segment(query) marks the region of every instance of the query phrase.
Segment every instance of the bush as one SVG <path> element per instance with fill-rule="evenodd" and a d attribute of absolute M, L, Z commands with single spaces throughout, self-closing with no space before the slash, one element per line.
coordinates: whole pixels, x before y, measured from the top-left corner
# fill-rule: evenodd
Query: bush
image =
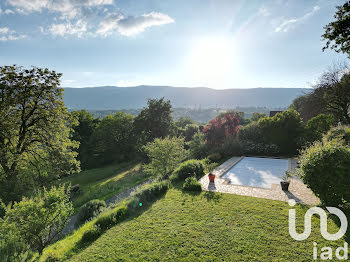
<path fill-rule="evenodd" d="M 199 132 L 197 132 L 192 138 L 192 140 L 187 143 L 187 144 L 189 148 L 190 154 L 192 158 L 196 158 L 199 159 L 203 158 L 207 155 L 208 151 L 208 146 L 206 142 L 205 141 L 205 137 L 203 133 Z"/>
<path fill-rule="evenodd" d="M 78 215 L 77 222 L 78 226 L 80 224 L 82 224 L 101 213 L 106 207 L 106 205 L 105 201 L 96 199 L 95 199 L 86 203 L 81 209 Z"/>
<path fill-rule="evenodd" d="M 221 160 L 221 158 L 222 158 L 220 153 L 214 153 L 210 154 L 207 158 L 208 158 L 210 162 L 217 162 Z"/>
<path fill-rule="evenodd" d="M 242 155 L 243 151 L 243 149 L 241 141 L 236 137 L 229 137 L 225 138 L 223 143 L 218 149 L 218 151 L 222 154 L 220 155 L 228 156 L 232 157 L 233 155 L 237 156 Z"/>
<path fill-rule="evenodd" d="M 101 235 L 101 231 L 99 227 L 95 225 L 93 227 L 89 229 L 84 232 L 80 241 L 80 243 L 84 244 L 93 242 L 94 241 Z"/>
<path fill-rule="evenodd" d="M 204 175 L 204 167 L 202 161 L 198 160 L 189 160 L 184 162 L 176 169 L 174 171 L 170 178 L 173 181 L 183 181 L 187 178 L 193 176 L 197 178 L 198 179 Z"/>
<path fill-rule="evenodd" d="M 140 203 L 147 204 L 154 202 L 156 200 L 165 193 L 166 193 L 169 187 L 170 186 L 168 181 L 160 181 L 162 182 L 158 182 L 147 185 L 141 188 L 134 194 L 134 198 L 136 198 Z"/>
<path fill-rule="evenodd" d="M 328 132 L 323 138 L 324 142 L 329 141 L 333 139 L 341 139 L 345 141 L 349 146 L 350 144 L 350 126 L 342 125 L 343 126 L 338 126 L 331 129 Z"/>
<path fill-rule="evenodd" d="M 317 142 L 303 151 L 300 157 L 300 176 L 306 184 L 325 205 L 337 206 L 342 204 L 345 201 L 350 201 L 350 177 L 349 173 L 350 167 L 350 148 L 344 144 L 341 140 L 336 139 L 325 142 L 326 143 Z"/>
<path fill-rule="evenodd" d="M 321 140 L 324 133 L 325 134 L 335 123 L 335 117 L 332 115 L 322 114 L 320 114 L 308 120 L 305 126 L 305 138 L 307 142 L 311 142 L 311 143 L 317 140 Z"/>
<path fill-rule="evenodd" d="M 127 218 L 128 214 L 128 208 L 126 207 L 122 207 L 112 212 L 108 212 L 105 214 L 103 214 L 99 217 L 97 219 L 95 223 L 96 226 L 99 227 L 102 232 L 113 226 Z"/>
<path fill-rule="evenodd" d="M 202 190 L 201 185 L 199 182 L 198 183 L 195 177 L 189 177 L 187 178 L 186 178 L 184 183 L 183 186 L 183 190 L 188 191 L 200 191 Z"/>

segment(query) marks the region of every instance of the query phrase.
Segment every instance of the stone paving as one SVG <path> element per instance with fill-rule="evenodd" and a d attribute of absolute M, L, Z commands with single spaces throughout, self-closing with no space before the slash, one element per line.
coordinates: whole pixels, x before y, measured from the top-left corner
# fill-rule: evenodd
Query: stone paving
<path fill-rule="evenodd" d="M 280 184 L 273 184 L 270 189 L 247 186 L 237 185 L 228 184 L 226 179 L 221 178 L 222 175 L 235 164 L 240 161 L 243 157 L 233 157 L 212 171 L 216 176 L 214 183 L 210 183 L 209 180 L 208 175 L 203 176 L 199 181 L 202 185 L 203 190 L 216 192 L 236 194 L 241 195 L 269 199 L 273 200 L 288 201 L 289 199 L 293 199 L 297 202 L 303 204 L 314 206 L 319 205 L 319 199 L 313 194 L 311 190 L 307 188 L 305 184 L 299 179 L 295 177 L 291 178 L 289 189 L 289 191 L 282 191 Z M 290 169 L 294 169 L 297 167 L 297 163 L 296 159 L 290 159 Z"/>

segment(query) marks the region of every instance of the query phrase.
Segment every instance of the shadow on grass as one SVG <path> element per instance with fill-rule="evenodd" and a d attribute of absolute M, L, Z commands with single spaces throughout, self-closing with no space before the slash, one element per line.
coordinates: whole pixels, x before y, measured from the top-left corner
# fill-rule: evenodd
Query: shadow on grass
<path fill-rule="evenodd" d="M 222 195 L 214 192 L 208 191 L 206 191 L 203 195 L 204 199 L 205 197 L 208 202 L 210 202 L 219 203 L 222 198 Z"/>

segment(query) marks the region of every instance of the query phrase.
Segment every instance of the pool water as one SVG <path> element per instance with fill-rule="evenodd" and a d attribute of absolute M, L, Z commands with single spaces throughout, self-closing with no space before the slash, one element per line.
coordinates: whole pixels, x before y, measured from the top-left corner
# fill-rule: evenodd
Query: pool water
<path fill-rule="evenodd" d="M 271 188 L 271 184 L 278 184 L 282 181 L 282 177 L 288 169 L 288 159 L 265 158 L 253 157 L 245 157 L 228 170 L 222 177 L 228 180 L 230 185 L 231 184 L 249 186 L 265 188 Z"/>

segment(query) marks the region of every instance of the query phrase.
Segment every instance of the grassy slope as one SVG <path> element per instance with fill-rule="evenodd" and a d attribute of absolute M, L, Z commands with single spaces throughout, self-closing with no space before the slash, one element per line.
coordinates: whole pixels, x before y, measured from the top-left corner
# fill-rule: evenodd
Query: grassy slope
<path fill-rule="evenodd" d="M 71 185 L 80 184 L 83 191 L 83 193 L 73 199 L 74 208 L 78 208 L 90 200 L 95 199 L 101 199 L 105 200 L 121 192 L 149 179 L 149 174 L 147 174 L 141 170 L 141 165 L 136 163 L 121 163 L 84 171 L 77 175 L 66 178 L 61 180 L 60 183 L 70 183 Z"/>
<path fill-rule="evenodd" d="M 210 261 L 311 261 L 313 242 L 317 241 L 319 249 L 324 246 L 341 246 L 345 240 L 330 243 L 323 239 L 319 232 L 319 219 L 314 217 L 312 234 L 307 240 L 300 242 L 293 240 L 288 234 L 288 204 L 283 202 L 226 194 L 211 194 L 206 192 L 196 196 L 183 193 L 175 189 L 171 189 L 163 199 L 157 202 L 149 209 L 133 220 L 126 221 L 110 229 L 89 247 L 72 257 L 71 261 Z M 307 208 L 298 204 L 296 208 L 298 217 L 297 223 L 301 231 L 303 228 L 303 218 Z M 333 234 L 339 228 L 329 219 L 328 231 Z"/>

